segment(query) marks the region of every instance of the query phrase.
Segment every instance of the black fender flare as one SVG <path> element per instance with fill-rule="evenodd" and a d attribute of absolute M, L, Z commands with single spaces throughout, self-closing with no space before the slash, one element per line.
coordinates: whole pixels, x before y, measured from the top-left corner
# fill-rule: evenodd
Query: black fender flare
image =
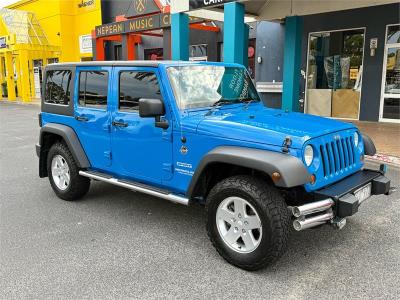
<path fill-rule="evenodd" d="M 274 172 L 278 172 L 281 174 L 281 178 L 275 182 L 275 186 L 287 188 L 303 185 L 310 182 L 310 174 L 301 160 L 289 154 L 286 154 L 265 150 L 231 146 L 222 146 L 214 149 L 207 153 L 201 161 L 195 171 L 191 181 L 187 192 L 187 196 L 192 196 L 197 183 L 202 173 L 209 164 L 216 163 L 227 163 L 238 166 L 245 167 L 261 171 L 271 176 Z"/>
<path fill-rule="evenodd" d="M 373 141 L 368 135 L 364 134 L 362 134 L 363 141 L 364 145 L 364 154 L 369 156 L 373 156 L 377 153 L 375 145 Z"/>
<path fill-rule="evenodd" d="M 66 125 L 54 123 L 48 123 L 42 127 L 40 131 L 39 146 L 38 144 L 39 149 L 38 151 L 40 164 L 46 164 L 46 161 L 41 157 L 44 157 L 43 152 L 49 150 L 44 148 L 44 137 L 46 133 L 54 134 L 60 136 L 64 140 L 72 154 L 79 168 L 90 168 L 90 163 L 75 131 L 70 127 Z M 42 165 L 38 169 L 43 170 Z"/>

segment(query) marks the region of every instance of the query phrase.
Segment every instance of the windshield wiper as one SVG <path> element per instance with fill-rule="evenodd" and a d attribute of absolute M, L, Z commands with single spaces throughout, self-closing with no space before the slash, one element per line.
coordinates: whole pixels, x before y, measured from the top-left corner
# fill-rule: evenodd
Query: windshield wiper
<path fill-rule="evenodd" d="M 249 98 L 247 99 L 242 100 L 243 103 L 245 103 L 244 110 L 247 110 L 249 106 L 251 103 L 260 101 L 260 99 Z"/>
<path fill-rule="evenodd" d="M 230 104 L 237 103 L 237 101 L 235 100 L 229 100 L 222 98 L 212 104 L 211 107 L 211 108 L 206 114 L 206 116 L 208 116 L 212 114 L 215 110 L 225 104 Z"/>
<path fill-rule="evenodd" d="M 235 103 L 236 101 L 224 99 L 222 98 L 220 99 L 211 105 L 213 107 L 222 106 L 220 105 L 226 104 Z"/>

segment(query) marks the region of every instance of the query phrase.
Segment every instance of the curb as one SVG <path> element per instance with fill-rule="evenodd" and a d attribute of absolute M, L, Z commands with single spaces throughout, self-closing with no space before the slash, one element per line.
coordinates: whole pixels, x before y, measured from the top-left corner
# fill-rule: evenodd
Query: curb
<path fill-rule="evenodd" d="M 366 156 L 366 161 L 377 163 L 384 163 L 391 166 L 398 168 L 400 168 L 400 158 L 398 157 L 380 153 L 377 154 L 373 156 Z"/>
<path fill-rule="evenodd" d="M 0 102 L 10 103 L 10 104 L 27 105 L 34 105 L 39 106 L 41 105 L 41 101 L 35 101 L 25 102 L 18 100 L 9 100 L 6 98 L 2 98 L 1 100 L 0 98 Z"/>

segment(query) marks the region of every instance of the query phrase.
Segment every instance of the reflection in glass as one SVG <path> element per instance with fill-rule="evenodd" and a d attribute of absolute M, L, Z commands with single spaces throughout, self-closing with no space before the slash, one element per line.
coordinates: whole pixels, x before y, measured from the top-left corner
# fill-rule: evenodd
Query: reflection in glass
<path fill-rule="evenodd" d="M 388 48 L 387 55 L 386 76 L 385 93 L 388 94 L 400 94 L 400 49 L 399 47 L 393 48 Z"/>
<path fill-rule="evenodd" d="M 392 26 L 388 26 L 387 40 L 387 44 L 389 44 L 400 43 L 400 25 L 394 25 Z"/>
<path fill-rule="evenodd" d="M 395 119 L 400 120 L 400 98 L 385 98 L 384 101 L 383 118 L 390 119 Z"/>
<path fill-rule="evenodd" d="M 312 114 L 330 117 L 354 119 L 358 119 L 359 113 L 360 93 L 362 77 L 362 68 L 364 44 L 364 29 L 349 30 L 317 33 L 310 33 L 309 44 L 306 101 L 306 112 Z"/>
<path fill-rule="evenodd" d="M 181 66 L 177 67 L 168 67 L 168 75 L 170 79 L 178 106 L 182 109 L 209 107 L 218 104 L 228 104 L 246 102 L 251 100 L 260 101 L 260 99 L 252 81 L 246 69 L 237 67 L 211 66 Z"/>

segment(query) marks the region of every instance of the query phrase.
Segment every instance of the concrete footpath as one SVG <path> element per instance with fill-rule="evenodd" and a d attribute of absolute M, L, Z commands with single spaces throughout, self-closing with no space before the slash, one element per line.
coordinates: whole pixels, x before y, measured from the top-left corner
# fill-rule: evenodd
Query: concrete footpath
<path fill-rule="evenodd" d="M 372 138 L 376 146 L 378 153 L 372 157 L 367 158 L 378 162 L 382 162 L 395 165 L 400 166 L 400 123 L 393 123 L 371 122 L 364 122 L 359 121 L 353 122 L 360 130 L 360 131 L 365 133 Z"/>

